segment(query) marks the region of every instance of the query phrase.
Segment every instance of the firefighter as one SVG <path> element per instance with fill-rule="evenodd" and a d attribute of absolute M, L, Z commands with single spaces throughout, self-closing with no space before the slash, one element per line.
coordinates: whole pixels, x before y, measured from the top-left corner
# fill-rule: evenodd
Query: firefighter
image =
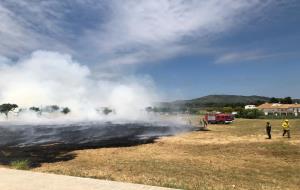
<path fill-rule="evenodd" d="M 268 137 L 267 139 L 271 139 L 271 127 L 272 129 L 270 122 L 267 122 L 266 125 L 266 130 Z"/>
<path fill-rule="evenodd" d="M 200 127 L 203 127 L 204 125 L 201 118 L 200 119 L 199 123 Z"/>
<path fill-rule="evenodd" d="M 283 131 L 283 135 L 281 136 L 285 136 L 286 132 L 288 136 L 289 139 L 290 137 L 290 129 L 289 122 L 287 119 L 283 121 L 282 125 Z"/>
<path fill-rule="evenodd" d="M 203 118 L 202 122 L 203 120 L 203 124 L 204 128 L 206 128 L 208 124 L 207 120 L 204 118 Z"/>

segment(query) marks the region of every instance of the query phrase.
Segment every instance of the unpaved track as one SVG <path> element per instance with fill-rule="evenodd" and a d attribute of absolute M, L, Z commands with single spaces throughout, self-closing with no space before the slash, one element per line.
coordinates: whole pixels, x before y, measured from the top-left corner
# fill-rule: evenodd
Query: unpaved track
<path fill-rule="evenodd" d="M 127 183 L 116 182 L 110 181 L 85 178 L 67 176 L 51 174 L 31 172 L 29 171 L 14 170 L 10 169 L 0 168 L 0 190 L 116 190 L 114 189 L 123 190 L 170 190 L 172 189 L 150 186 L 142 185 Z"/>

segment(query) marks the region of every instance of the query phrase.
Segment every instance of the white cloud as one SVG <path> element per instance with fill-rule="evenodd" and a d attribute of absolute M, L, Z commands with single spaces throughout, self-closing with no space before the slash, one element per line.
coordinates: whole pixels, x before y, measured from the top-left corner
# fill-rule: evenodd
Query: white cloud
<path fill-rule="evenodd" d="M 95 31 L 88 33 L 87 38 L 92 38 L 88 41 L 96 42 L 96 48 L 102 53 L 108 56 L 109 62 L 120 63 L 136 63 L 152 61 L 158 58 L 162 59 L 172 57 L 190 50 L 191 46 L 186 44 L 193 44 L 193 40 L 197 40 L 199 44 L 204 42 L 235 26 L 236 23 L 242 19 L 246 20 L 249 16 L 255 12 L 250 10 L 262 8 L 264 4 L 260 1 L 235 1 L 231 0 L 191 1 L 185 1 L 177 0 L 171 1 L 165 0 L 157 1 L 145 0 L 141 1 L 131 0 L 129 1 L 112 1 L 113 13 L 109 20 L 103 25 L 101 25 L 100 31 Z"/>
<path fill-rule="evenodd" d="M 147 0 L 107 1 L 85 0 L 68 1 L 48 0 L 35 2 L 19 0 L 3 0 L 0 4 L 0 55 L 11 57 L 19 57 L 38 49 L 45 49 L 69 53 L 78 58 L 98 63 L 129 64 L 149 62 L 168 58 L 189 52 L 200 52 L 206 42 L 235 27 L 241 26 L 248 18 L 260 13 L 261 9 L 270 4 L 270 1 L 253 0 L 249 1 L 221 0 L 163 0 L 157 1 Z M 191 50 L 193 43 L 201 44 L 199 50 Z"/>
<path fill-rule="evenodd" d="M 72 52 L 70 47 L 67 47 L 67 44 L 64 44 L 51 35 L 57 35 L 63 32 L 59 27 L 57 23 L 58 19 L 60 18 L 53 8 L 53 7 L 48 4 L 48 1 L 36 3 L 30 3 L 26 1 L 4 1 L 0 3 L 0 55 L 18 58 L 38 49 L 49 49 L 61 51 L 66 52 Z"/>

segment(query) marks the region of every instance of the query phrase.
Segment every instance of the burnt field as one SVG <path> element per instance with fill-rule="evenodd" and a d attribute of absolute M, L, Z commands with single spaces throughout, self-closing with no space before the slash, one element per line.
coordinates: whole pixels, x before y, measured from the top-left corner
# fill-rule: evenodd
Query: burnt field
<path fill-rule="evenodd" d="M 300 174 L 300 120 L 291 120 L 291 139 L 282 136 L 280 124 L 281 120 L 271 120 L 273 136 L 271 140 L 265 139 L 265 120 L 250 120 L 240 119 L 229 125 L 210 125 L 208 131 L 181 131 L 185 133 L 173 136 L 167 131 L 159 129 L 161 134 L 162 130 L 166 136 L 151 135 L 147 138 L 140 132 L 133 134 L 137 141 L 128 143 L 127 138 L 115 140 L 122 143 L 100 143 L 96 145 L 84 140 L 77 141 L 86 143 L 67 143 L 57 142 L 36 144 L 32 146 L 12 146 L 0 149 L 0 164 L 4 167 L 15 167 L 10 163 L 15 160 L 27 160 L 31 170 L 35 171 L 112 180 L 186 189 L 298 189 Z M 194 125 L 198 125 L 198 117 L 189 117 Z"/>
<path fill-rule="evenodd" d="M 120 146 L 138 142 L 147 141 L 163 136 L 167 136 L 188 131 L 195 130 L 193 127 L 186 125 L 182 125 L 173 123 L 127 122 L 111 123 L 113 122 L 78 122 L 76 123 L 39 124 L 0 124 L 0 147 L 4 148 L 7 147 L 14 148 L 28 147 L 33 148 L 45 145 L 58 144 L 64 146 L 114 146 Z"/>
<path fill-rule="evenodd" d="M 95 148 L 116 147 L 126 147 L 149 143 L 153 143 L 157 138 L 164 136 L 169 136 L 198 129 L 191 126 L 166 122 L 153 123 L 147 122 L 120 122 L 116 123 L 108 122 L 78 122 L 74 123 L 40 124 L 12 124 L 0 125 L 0 164 L 9 166 L 12 162 L 25 160 L 29 162 L 29 168 L 40 167 L 42 163 L 49 163 L 74 159 L 76 157 L 71 151 Z"/>

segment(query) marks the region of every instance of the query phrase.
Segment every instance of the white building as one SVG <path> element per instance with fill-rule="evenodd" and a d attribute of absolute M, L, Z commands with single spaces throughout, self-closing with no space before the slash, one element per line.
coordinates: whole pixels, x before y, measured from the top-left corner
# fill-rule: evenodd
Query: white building
<path fill-rule="evenodd" d="M 254 105 L 246 105 L 245 108 L 247 110 L 252 109 L 256 109 L 256 106 Z"/>
<path fill-rule="evenodd" d="M 300 104 L 290 104 L 270 103 L 266 103 L 256 107 L 260 110 L 263 111 L 265 115 L 269 115 L 271 113 L 275 115 L 280 115 L 284 114 L 285 115 L 292 114 L 296 116 L 298 116 L 300 113 Z"/>

